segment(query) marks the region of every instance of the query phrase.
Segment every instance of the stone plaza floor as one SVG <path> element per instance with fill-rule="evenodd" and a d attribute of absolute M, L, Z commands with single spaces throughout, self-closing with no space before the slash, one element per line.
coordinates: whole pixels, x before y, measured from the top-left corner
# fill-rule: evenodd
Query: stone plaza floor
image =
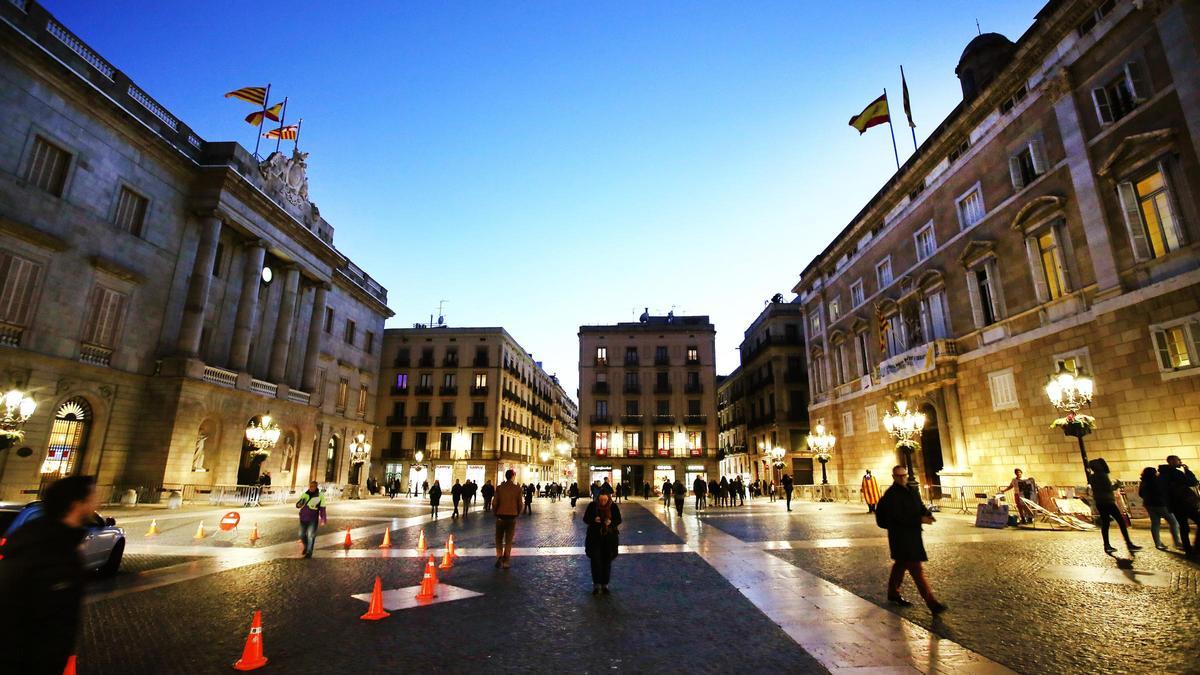
<path fill-rule="evenodd" d="M 240 655 L 253 610 L 262 610 L 267 671 L 390 672 L 475 670 L 577 672 L 733 668 L 750 672 L 1009 672 L 1041 673 L 1200 672 L 1200 568 L 1174 553 L 1153 550 L 1148 531 L 1135 529 L 1134 539 L 1147 547 L 1126 570 L 1102 552 L 1099 533 L 977 529 L 967 517 L 944 513 L 926 532 L 930 580 L 950 611 L 934 620 L 922 604 L 904 610 L 887 604 L 884 589 L 888 567 L 886 535 L 860 505 L 795 503 L 793 512 L 761 498 L 742 507 L 693 512 L 690 499 L 682 517 L 664 511 L 661 501 L 623 501 L 622 552 L 613 565 L 612 595 L 592 596 L 581 518 L 586 499 L 573 511 L 568 502 L 539 499 L 518 524 L 512 569 L 494 569 L 493 518 L 475 508 L 466 518 L 452 519 L 445 498 L 440 519 L 431 522 L 424 502 L 407 498 L 333 502 L 313 560 L 299 558 L 295 509 L 289 506 L 210 510 L 113 512 L 129 536 L 126 562 L 116 579 L 94 581 L 88 592 L 78 652 L 80 673 L 226 672 Z M 399 609 L 380 622 L 359 621 L 376 575 L 386 591 L 418 585 L 425 560 L 414 549 L 421 530 L 440 563 L 447 535 L 454 534 L 460 557 L 452 569 L 438 571 L 444 594 L 433 603 Z M 242 518 L 237 532 L 212 534 L 222 511 L 238 510 Z M 247 540 L 255 523 L 262 538 L 253 545 Z M 153 518 L 161 534 L 143 536 Z M 209 536 L 193 538 L 202 521 Z M 379 548 L 386 530 L 392 546 Z M 349 527 L 353 546 L 342 546 Z M 910 581 L 904 592 L 918 601 Z M 389 603 L 411 592 L 388 595 Z"/>

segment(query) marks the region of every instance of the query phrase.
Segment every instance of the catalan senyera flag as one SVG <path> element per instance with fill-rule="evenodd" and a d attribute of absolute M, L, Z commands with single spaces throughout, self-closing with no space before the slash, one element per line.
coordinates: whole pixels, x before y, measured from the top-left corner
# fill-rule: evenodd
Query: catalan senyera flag
<path fill-rule="evenodd" d="M 849 125 L 857 129 L 862 135 L 868 128 L 885 123 L 890 123 L 890 117 L 886 93 L 873 101 L 859 114 L 850 119 Z"/>
<path fill-rule="evenodd" d="M 298 133 L 298 125 L 287 125 L 267 132 L 262 135 L 265 138 L 287 140 L 296 140 Z"/>
<path fill-rule="evenodd" d="M 888 324 L 885 320 L 882 311 L 882 307 L 876 303 L 875 311 L 879 337 L 879 348 L 882 359 L 887 353 L 887 340 L 886 336 L 888 328 Z"/>
<path fill-rule="evenodd" d="M 283 101 L 263 110 L 254 112 L 248 115 L 245 119 L 247 123 L 253 126 L 260 126 L 264 119 L 277 122 L 280 121 L 279 115 L 283 106 Z"/>
<path fill-rule="evenodd" d="M 266 106 L 267 87 L 244 87 L 227 93 L 223 96 L 226 98 L 235 98 L 260 106 Z"/>

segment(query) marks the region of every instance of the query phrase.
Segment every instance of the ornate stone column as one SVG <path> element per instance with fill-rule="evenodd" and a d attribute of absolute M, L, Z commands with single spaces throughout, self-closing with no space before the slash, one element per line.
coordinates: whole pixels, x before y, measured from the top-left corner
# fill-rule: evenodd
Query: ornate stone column
<path fill-rule="evenodd" d="M 1181 108 L 1192 113 L 1183 115 L 1183 121 L 1188 131 L 1194 151 L 1200 155 L 1200 118 L 1194 112 L 1200 108 L 1200 81 L 1196 65 L 1200 56 L 1200 52 L 1197 48 L 1197 41 L 1200 37 L 1200 10 L 1191 2 L 1166 2 L 1162 0 L 1142 0 L 1141 9 L 1157 14 L 1155 23 Z"/>
<path fill-rule="evenodd" d="M 236 371 L 244 371 L 247 367 L 252 335 L 254 331 L 261 275 L 265 257 L 266 243 L 260 240 L 246 242 L 244 249 L 243 285 L 241 290 L 228 362 L 228 367 Z"/>
<path fill-rule="evenodd" d="M 299 267 L 293 264 L 286 268 L 285 285 L 274 332 L 272 350 L 269 365 L 268 375 L 272 382 L 281 383 L 285 375 L 287 361 L 292 339 L 294 316 L 298 293 L 300 277 Z"/>
<path fill-rule="evenodd" d="M 177 352 L 182 356 L 194 358 L 198 356 L 214 262 L 222 223 L 220 216 L 214 212 L 199 217 L 200 236 L 189 281 L 188 291 L 176 347 Z"/>
<path fill-rule="evenodd" d="M 943 384 L 942 389 L 942 396 L 946 413 L 945 424 L 952 451 L 952 460 L 953 468 L 959 471 L 969 471 L 970 463 L 967 451 L 956 382 L 950 381 Z"/>
<path fill-rule="evenodd" d="M 316 287 L 306 346 L 306 351 L 303 365 L 302 390 L 311 394 L 315 394 L 314 389 L 317 384 L 317 369 L 324 318 L 327 302 L 327 295 L 332 286 L 327 282 L 321 282 Z"/>

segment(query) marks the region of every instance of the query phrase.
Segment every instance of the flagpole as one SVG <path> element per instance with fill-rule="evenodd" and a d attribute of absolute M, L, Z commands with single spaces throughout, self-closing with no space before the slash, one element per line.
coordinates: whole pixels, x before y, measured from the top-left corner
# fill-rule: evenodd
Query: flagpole
<path fill-rule="evenodd" d="M 288 101 L 288 97 L 285 97 L 282 108 L 280 118 L 280 125 L 279 129 L 281 132 L 285 124 L 286 114 L 286 109 Z M 275 152 L 278 152 L 281 140 L 281 138 L 277 137 L 277 142 Z"/>
<path fill-rule="evenodd" d="M 254 156 L 256 160 L 260 159 L 258 154 L 262 135 L 261 130 L 265 119 L 265 115 L 269 101 L 269 95 L 271 84 L 269 83 L 266 88 L 263 101 L 263 109 L 256 135 L 256 146 L 254 152 Z"/>
<path fill-rule="evenodd" d="M 298 151 L 298 141 L 300 134 L 301 129 L 303 120 L 303 118 L 300 118 L 297 125 L 297 129 L 296 136 L 293 140 L 294 140 L 294 153 Z"/>
<path fill-rule="evenodd" d="M 909 125 L 914 147 L 914 154 L 917 150 L 917 143 L 915 135 L 915 128 L 910 118 L 908 118 L 909 113 L 907 97 L 905 100 L 905 110 L 906 116 L 909 120 Z M 905 93 L 907 93 L 906 81 L 904 75 L 903 67 L 901 64 L 900 69 L 902 77 L 902 82 L 905 86 Z"/>
<path fill-rule="evenodd" d="M 899 171 L 898 151 L 894 134 L 894 128 L 891 120 L 890 107 L 890 102 L 888 105 L 888 119 L 889 129 L 891 136 L 896 164 L 897 171 Z M 887 102 L 887 98 L 886 87 L 884 93 L 885 102 Z"/>

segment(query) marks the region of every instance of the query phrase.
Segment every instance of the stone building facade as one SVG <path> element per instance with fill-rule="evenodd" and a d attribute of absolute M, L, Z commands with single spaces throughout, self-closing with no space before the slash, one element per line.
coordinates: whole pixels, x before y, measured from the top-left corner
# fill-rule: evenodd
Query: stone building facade
<path fill-rule="evenodd" d="M 417 327 L 385 330 L 376 418 L 381 421 L 375 435 L 373 473 L 381 482 L 400 478 L 403 489 L 437 480 L 445 490 L 457 479 L 499 483 L 508 469 L 516 469 L 518 482 L 541 483 L 571 479 L 567 466 L 576 442 L 578 409 L 555 376 L 551 375 L 502 328 Z"/>
<path fill-rule="evenodd" d="M 1017 466 L 1043 484 L 1080 485 L 1085 478 L 1076 441 L 1050 426 L 1058 414 L 1043 391 L 1049 376 L 1060 369 L 1089 371 L 1097 383 L 1091 414 L 1099 425 L 1086 440 L 1090 456 L 1104 457 L 1120 478 L 1130 479 L 1171 453 L 1195 460 L 1200 443 L 1200 150 L 1200 8 L 1194 2 L 1066 0 L 1047 3 L 1029 30 L 1014 43 L 994 33 L 972 39 L 956 68 L 964 100 L 935 130 L 916 153 L 806 269 L 795 289 L 804 310 L 809 357 L 810 416 L 839 437 L 829 468 L 832 482 L 855 483 L 866 467 L 883 476 L 900 458 L 883 426 L 884 415 L 902 398 L 929 417 L 915 461 L 923 485 L 1007 484 Z"/>
<path fill-rule="evenodd" d="M 580 326 L 580 420 L 576 475 L 581 487 L 604 478 L 638 487 L 647 482 L 657 487 L 666 478 L 683 480 L 689 487 L 696 476 L 716 477 L 718 469 L 714 327 L 706 316 L 650 316 L 647 311 L 640 322 Z"/>
<path fill-rule="evenodd" d="M 0 227 L 0 371 L 6 384 L 30 391 L 39 404 L 20 446 L 0 455 L 0 484 L 9 496 L 33 494 L 46 478 L 65 473 L 94 474 L 102 485 L 158 487 L 208 486 L 250 482 L 269 470 L 276 486 L 301 485 L 312 479 L 341 484 L 364 475 L 353 462 L 346 443 L 359 434 L 372 435 L 379 356 L 387 305 L 386 291 L 333 246 L 333 229 L 306 197 L 305 153 L 277 154 L 262 164 L 236 143 L 205 141 L 34 1 L 0 3 Z M 245 439 L 246 425 L 268 413 L 281 427 L 280 441 L 265 461 L 255 461 Z"/>

